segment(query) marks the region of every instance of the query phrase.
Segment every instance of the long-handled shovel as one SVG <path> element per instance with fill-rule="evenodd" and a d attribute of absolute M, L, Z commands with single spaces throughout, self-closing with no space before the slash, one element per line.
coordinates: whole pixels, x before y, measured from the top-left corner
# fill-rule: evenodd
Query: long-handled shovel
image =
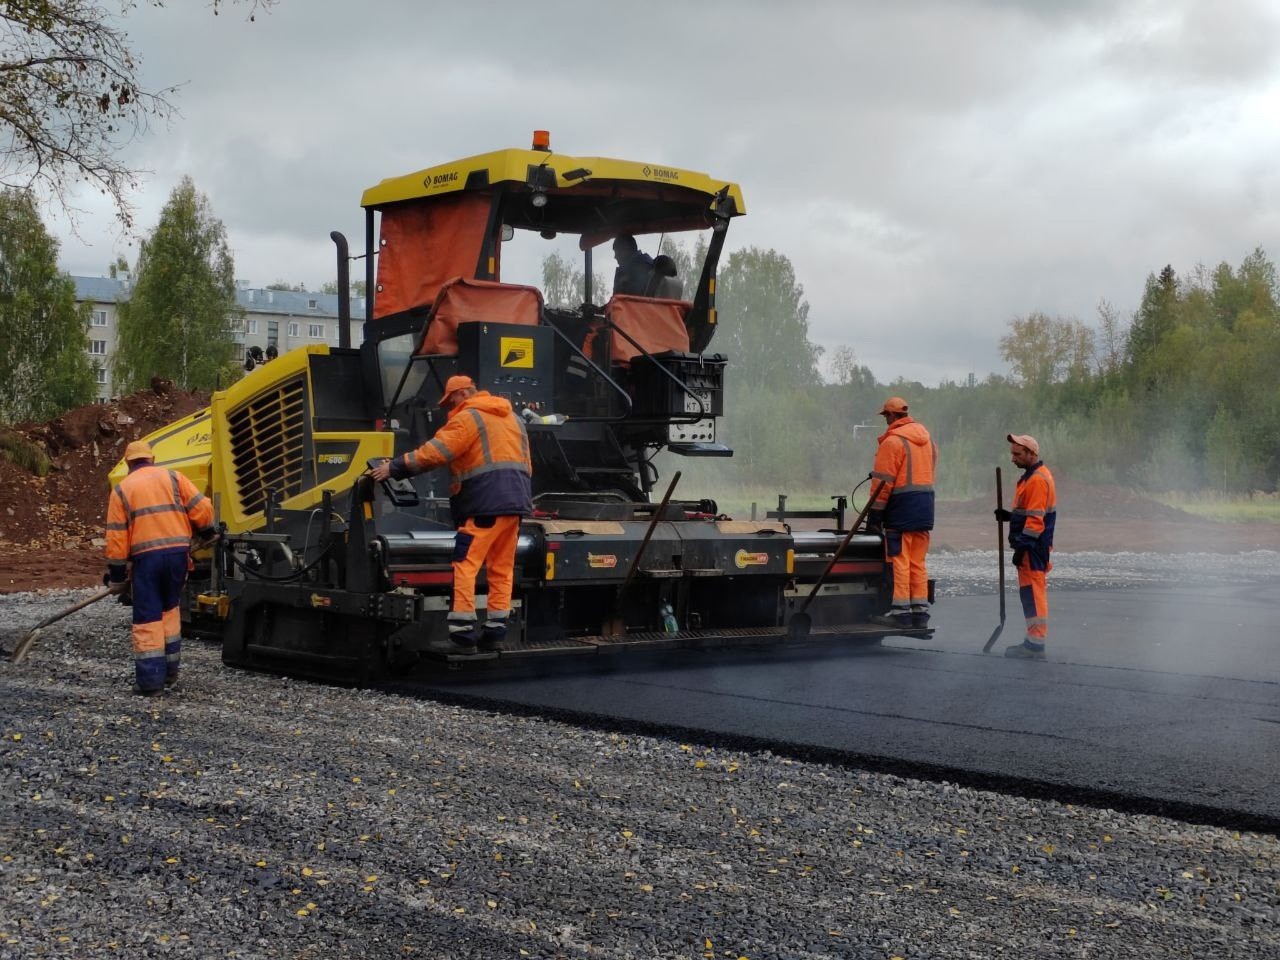
<path fill-rule="evenodd" d="M 14 650 L 10 659 L 15 663 L 22 663 L 33 644 L 40 630 L 112 594 L 112 589 L 104 588 L 90 596 L 40 622 L 25 635 Z"/>
<path fill-rule="evenodd" d="M 681 476 L 681 471 L 675 472 L 660 504 L 649 523 L 644 536 L 633 558 L 624 580 L 618 589 L 612 613 L 602 626 L 602 635 L 608 637 L 618 637 L 626 634 L 626 625 L 623 613 L 622 602 L 625 594 L 639 567 L 640 561 L 658 523 L 661 519 L 670 500 L 676 485 Z"/>
<path fill-rule="evenodd" d="M 802 640 L 809 635 L 811 624 L 811 618 L 806 611 L 823 583 L 834 567 L 876 501 L 886 481 L 881 480 L 872 491 L 865 505 L 852 524 L 846 536 L 834 552 L 830 561 L 821 575 L 813 585 L 809 593 L 797 611 L 789 620 L 787 625 L 789 641 Z"/>
<path fill-rule="evenodd" d="M 997 516 L 999 571 L 999 595 L 1000 621 L 983 648 L 984 654 L 990 651 L 1003 629 L 1006 619 L 1005 576 L 1004 546 L 1005 542 L 1003 521 Z M 1003 510 L 1002 495 L 1002 477 L 1001 468 L 996 467 L 996 488 L 997 510 Z"/>

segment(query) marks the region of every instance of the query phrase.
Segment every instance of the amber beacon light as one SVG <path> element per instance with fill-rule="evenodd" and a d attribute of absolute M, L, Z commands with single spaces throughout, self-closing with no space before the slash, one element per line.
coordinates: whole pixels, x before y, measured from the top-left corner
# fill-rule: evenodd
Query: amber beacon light
<path fill-rule="evenodd" d="M 542 151 L 550 151 L 550 135 L 549 131 L 543 130 L 533 130 L 532 149 Z"/>

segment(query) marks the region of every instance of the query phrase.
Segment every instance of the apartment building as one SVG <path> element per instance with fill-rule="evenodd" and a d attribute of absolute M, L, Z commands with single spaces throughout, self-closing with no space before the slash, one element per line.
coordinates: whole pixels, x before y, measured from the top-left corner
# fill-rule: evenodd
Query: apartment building
<path fill-rule="evenodd" d="M 340 340 L 337 295 L 299 291 L 285 291 L 256 288 L 237 282 L 236 301 L 245 316 L 231 320 L 231 329 L 236 361 L 243 363 L 247 352 L 256 346 L 264 352 L 272 345 L 281 353 L 311 343 L 327 343 L 336 347 Z M 73 276 L 77 301 L 91 303 L 88 349 L 92 360 L 98 361 L 98 400 L 105 401 L 117 395 L 111 378 L 110 362 L 117 346 L 118 304 L 129 299 L 132 288 L 131 278 L 126 274 L 115 278 Z M 365 303 L 363 297 L 352 297 L 351 341 L 353 347 L 361 342 Z"/>

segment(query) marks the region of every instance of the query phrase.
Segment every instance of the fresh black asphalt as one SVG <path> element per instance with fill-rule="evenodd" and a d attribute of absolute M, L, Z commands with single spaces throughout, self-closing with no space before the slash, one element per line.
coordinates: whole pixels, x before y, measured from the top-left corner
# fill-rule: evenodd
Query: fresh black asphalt
<path fill-rule="evenodd" d="M 718 744 L 772 749 L 787 754 L 1067 801 L 1083 802 L 1280 833 L 1280 584 L 1052 591 L 1049 659 L 1044 662 L 1013 661 L 999 656 L 1006 645 L 1022 638 L 1021 611 L 1011 591 L 1004 632 L 989 656 L 980 652 L 999 617 L 995 595 L 943 599 L 934 609 L 935 636 L 927 640 L 892 638 L 881 646 L 679 653 L 659 662 L 587 672 L 439 685 L 429 695 L 619 729 L 663 734 Z"/>

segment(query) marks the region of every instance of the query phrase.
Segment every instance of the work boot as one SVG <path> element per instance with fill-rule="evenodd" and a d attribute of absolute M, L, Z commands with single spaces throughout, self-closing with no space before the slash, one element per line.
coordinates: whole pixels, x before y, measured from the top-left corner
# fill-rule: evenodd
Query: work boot
<path fill-rule="evenodd" d="M 506 637 L 506 629 L 499 630 L 484 629 L 477 642 L 478 649 L 485 651 L 492 651 L 500 649 Z"/>
<path fill-rule="evenodd" d="M 172 688 L 178 683 L 179 675 L 175 673 L 166 677 L 164 684 L 164 688 L 168 689 Z"/>
<path fill-rule="evenodd" d="M 141 687 L 135 683 L 131 689 L 131 693 L 134 695 L 149 697 L 163 693 L 163 688 L 147 689 Z"/>
<path fill-rule="evenodd" d="M 454 636 L 449 638 L 442 638 L 430 640 L 425 644 L 425 648 L 430 652 L 447 655 L 462 656 L 476 655 L 478 651 L 473 637 L 469 636 L 462 638 Z"/>
<path fill-rule="evenodd" d="M 905 611 L 890 611 L 886 613 L 875 615 L 870 618 L 872 622 L 880 625 L 902 629 L 909 629 L 913 626 L 911 614 Z"/>
<path fill-rule="evenodd" d="M 929 623 L 930 615 L 926 606 L 922 605 L 912 605 L 910 612 L 911 626 L 916 629 L 926 629 Z"/>
<path fill-rule="evenodd" d="M 477 620 L 474 610 L 466 612 L 449 612 L 447 619 L 449 642 L 453 647 L 443 646 L 437 648 L 429 644 L 429 648 L 439 652 L 446 652 L 464 655 L 476 654 Z"/>
<path fill-rule="evenodd" d="M 1025 641 L 1005 648 L 1004 655 L 1007 658 L 1037 660 L 1046 660 L 1046 654 L 1043 645 L 1036 647 L 1030 646 Z"/>
<path fill-rule="evenodd" d="M 500 647 L 506 636 L 510 610 L 492 610 L 487 613 L 477 645 L 483 650 L 494 650 Z"/>

